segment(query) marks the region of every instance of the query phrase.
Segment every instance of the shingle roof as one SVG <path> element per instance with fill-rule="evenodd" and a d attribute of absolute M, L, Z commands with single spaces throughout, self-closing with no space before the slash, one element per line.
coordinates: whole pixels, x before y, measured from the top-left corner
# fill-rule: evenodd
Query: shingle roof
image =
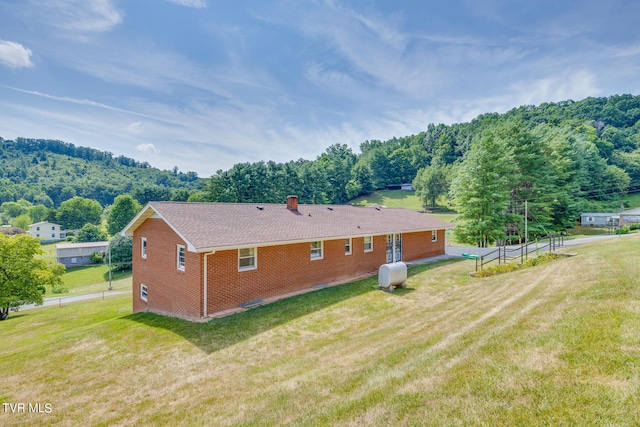
<path fill-rule="evenodd" d="M 288 210 L 285 204 L 154 202 L 150 202 L 121 232 L 125 235 L 131 235 L 149 217 L 160 217 L 188 244 L 188 250 L 198 252 L 211 250 L 244 246 L 255 246 L 395 233 L 400 233 L 451 228 L 451 224 L 411 210 L 394 208 L 364 208 L 345 205 L 311 205 L 299 204 L 297 212 Z"/>

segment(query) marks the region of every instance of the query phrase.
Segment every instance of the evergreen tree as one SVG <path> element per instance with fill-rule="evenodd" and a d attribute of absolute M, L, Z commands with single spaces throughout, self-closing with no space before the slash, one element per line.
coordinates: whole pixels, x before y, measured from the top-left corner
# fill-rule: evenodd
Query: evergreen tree
<path fill-rule="evenodd" d="M 481 137 L 472 143 L 470 150 L 465 154 L 462 162 L 458 165 L 451 189 L 454 204 L 459 214 L 454 232 L 458 241 L 484 247 L 506 237 L 505 224 L 509 223 L 506 211 L 509 205 L 511 185 L 510 178 L 515 169 L 509 148 L 494 132 L 484 132 Z"/>

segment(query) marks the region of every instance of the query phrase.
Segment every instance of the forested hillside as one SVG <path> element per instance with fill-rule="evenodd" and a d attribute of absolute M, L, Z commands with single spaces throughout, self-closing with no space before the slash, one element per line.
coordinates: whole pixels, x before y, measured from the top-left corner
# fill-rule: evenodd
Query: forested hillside
<path fill-rule="evenodd" d="M 4 202 L 13 202 L 24 199 L 35 204 L 41 204 L 50 208 L 57 207 L 64 201 L 76 196 L 97 200 L 103 206 L 112 204 L 116 196 L 123 194 L 131 194 L 143 204 L 149 200 L 187 200 L 191 193 L 202 188 L 203 182 L 195 172 L 182 173 L 176 168 L 172 171 L 164 171 L 153 168 L 147 163 L 122 156 L 114 157 L 111 153 L 53 140 L 18 138 L 14 141 L 0 138 L 0 204 Z"/>
<path fill-rule="evenodd" d="M 530 208 L 527 217 L 531 222 L 533 234 L 544 234 L 571 226 L 584 210 L 618 209 L 627 193 L 640 191 L 640 96 L 618 95 L 605 98 L 588 98 L 579 102 L 567 101 L 520 107 L 503 114 L 492 113 L 481 115 L 470 122 L 452 125 L 430 124 L 420 134 L 383 141 L 365 141 L 360 146 L 360 153 L 355 153 L 345 145 L 334 144 L 314 161 L 299 160 L 286 163 L 263 162 L 238 164 L 229 170 L 216 172 L 205 190 L 207 200 L 230 202 L 282 202 L 287 193 L 299 194 L 302 203 L 343 203 L 353 198 L 393 184 L 412 182 L 426 204 L 433 204 L 440 195 L 447 194 L 462 214 L 460 231 L 471 224 L 462 240 L 485 244 L 506 235 L 522 235 L 525 202 Z M 475 212 L 464 211 L 471 207 L 479 207 Z"/>
<path fill-rule="evenodd" d="M 518 107 L 504 114 L 490 113 L 482 115 L 467 123 L 429 125 L 419 134 L 382 141 L 363 141 L 357 154 L 345 144 L 335 143 L 314 160 L 300 160 L 284 163 L 268 162 L 240 163 L 225 171 L 219 170 L 207 181 L 200 180 L 194 172 L 161 171 L 131 159 L 58 141 L 19 139 L 12 141 L 0 139 L 0 202 L 26 201 L 51 207 L 76 196 L 97 200 L 103 206 L 110 205 L 118 194 L 131 194 L 141 205 L 150 200 L 194 200 L 198 201 L 283 203 L 287 194 L 298 194 L 302 203 L 344 203 L 356 197 L 393 184 L 412 182 L 425 205 L 433 205 L 444 194 L 460 213 L 459 240 L 485 244 L 507 236 L 522 236 L 525 215 L 534 236 L 563 230 L 572 225 L 582 211 L 618 210 L 628 192 L 640 192 L 640 96 L 617 95 L 608 97 Z"/>

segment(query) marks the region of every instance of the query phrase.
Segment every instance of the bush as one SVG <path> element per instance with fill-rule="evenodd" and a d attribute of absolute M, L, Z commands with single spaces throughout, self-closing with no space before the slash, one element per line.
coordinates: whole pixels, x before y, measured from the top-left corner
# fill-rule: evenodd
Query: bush
<path fill-rule="evenodd" d="M 629 230 L 639 230 L 640 228 L 640 224 L 633 224 L 629 226 Z"/>
<path fill-rule="evenodd" d="M 92 263 L 102 263 L 104 259 L 104 254 L 99 252 L 95 252 L 91 254 L 89 258 Z"/>
<path fill-rule="evenodd" d="M 513 263 L 507 264 L 497 265 L 491 266 L 483 270 L 479 271 L 474 274 L 475 277 L 487 277 L 499 274 L 507 273 L 518 270 L 518 269 L 530 267 L 542 264 L 542 263 L 557 259 L 558 255 L 550 252 L 528 260 L 522 264 Z"/>
<path fill-rule="evenodd" d="M 46 286 L 42 285 L 38 286 L 37 288 L 43 295 L 46 294 Z"/>
<path fill-rule="evenodd" d="M 52 293 L 57 294 L 68 292 L 68 287 L 61 283 L 57 284 L 52 287 Z"/>
<path fill-rule="evenodd" d="M 631 228 L 625 227 L 624 226 L 617 229 L 616 228 L 615 234 L 620 235 L 629 234 Z"/>

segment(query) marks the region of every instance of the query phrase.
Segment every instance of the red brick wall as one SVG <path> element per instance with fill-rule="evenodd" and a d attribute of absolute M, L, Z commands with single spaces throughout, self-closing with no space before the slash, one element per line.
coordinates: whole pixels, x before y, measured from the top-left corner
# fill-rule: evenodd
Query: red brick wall
<path fill-rule="evenodd" d="M 444 253 L 444 245 L 445 239 L 444 230 L 437 230 L 437 242 L 432 242 L 432 231 L 413 233 L 407 233 L 402 235 L 402 256 L 403 260 L 408 261 L 439 255 Z"/>
<path fill-rule="evenodd" d="M 371 272 L 375 272 L 386 260 L 386 235 L 374 236 L 374 252 L 364 253 L 364 238 L 352 238 L 352 255 L 344 255 L 344 239 L 324 241 L 323 260 L 310 260 L 310 243 L 263 247 L 257 248 L 257 269 L 248 271 L 238 272 L 238 250 L 219 251 L 209 256 L 207 261 L 208 277 L 207 305 L 209 314 L 222 310 L 236 307 L 242 303 L 279 295 L 321 284 L 347 279 Z M 431 231 L 419 233 L 403 233 L 403 260 L 409 261 L 444 253 L 444 231 L 439 231 L 437 242 L 431 242 Z"/>
<path fill-rule="evenodd" d="M 352 255 L 344 255 L 344 239 L 324 241 L 323 260 L 310 260 L 310 243 L 262 247 L 257 248 L 257 269 L 238 272 L 238 250 L 219 251 L 207 256 L 208 283 L 207 296 L 207 314 L 235 307 L 244 302 L 275 296 L 321 284 L 348 279 L 377 270 L 386 261 L 386 235 L 374 236 L 374 248 L 372 252 L 364 253 L 364 238 L 352 238 Z M 186 246 L 176 233 L 160 219 L 147 219 L 133 234 L 133 312 L 151 311 L 183 318 L 196 319 L 202 317 L 204 255 L 186 251 L 186 267 L 184 272 L 176 269 L 176 245 L 181 244 Z M 403 233 L 403 260 L 408 261 L 444 253 L 444 231 L 440 230 L 436 242 L 431 242 L 431 232 Z M 141 258 L 141 237 L 147 237 L 147 259 Z M 140 298 L 140 283 L 148 286 L 148 302 Z"/>
<path fill-rule="evenodd" d="M 178 244 L 186 246 L 184 241 L 161 219 L 148 219 L 134 232 L 133 243 L 133 313 L 147 310 L 184 318 L 200 318 L 202 314 L 202 302 L 201 255 L 186 251 L 185 272 L 177 269 L 176 253 Z M 147 259 L 141 258 L 141 237 L 147 237 Z M 148 287 L 148 297 L 146 302 L 140 298 L 140 283 Z"/>

